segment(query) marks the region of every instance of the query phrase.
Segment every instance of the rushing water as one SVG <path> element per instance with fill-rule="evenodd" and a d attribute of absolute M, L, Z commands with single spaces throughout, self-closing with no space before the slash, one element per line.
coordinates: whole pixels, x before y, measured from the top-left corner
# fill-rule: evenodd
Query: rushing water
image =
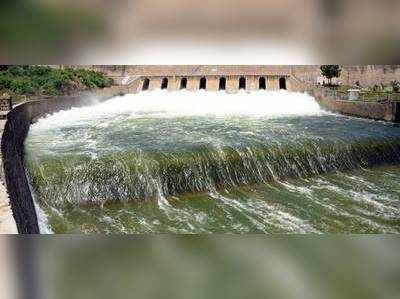
<path fill-rule="evenodd" d="M 291 232 L 400 232 L 400 167 L 396 166 L 400 161 L 400 129 L 390 124 L 334 115 L 321 111 L 314 99 L 306 94 L 262 91 L 249 93 L 227 94 L 223 92 L 153 91 L 114 98 L 94 106 L 63 111 L 39 120 L 32 127 L 26 142 L 26 162 L 36 199 L 54 232 L 96 232 L 119 233 L 169 232 L 184 233 L 233 232 L 241 233 L 256 232 L 266 233 Z"/>

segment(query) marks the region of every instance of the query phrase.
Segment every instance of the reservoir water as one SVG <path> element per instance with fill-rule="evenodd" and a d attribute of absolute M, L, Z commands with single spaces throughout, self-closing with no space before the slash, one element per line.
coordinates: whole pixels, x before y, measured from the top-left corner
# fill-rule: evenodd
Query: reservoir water
<path fill-rule="evenodd" d="M 400 226 L 400 129 L 392 124 L 335 115 L 322 111 L 313 98 L 306 94 L 275 91 L 240 92 L 236 94 L 221 92 L 170 92 L 158 90 L 119 97 L 92 106 L 62 111 L 38 120 L 31 128 L 25 146 L 27 171 L 35 198 L 48 229 L 55 233 L 93 232 L 114 233 L 399 233 Z"/>

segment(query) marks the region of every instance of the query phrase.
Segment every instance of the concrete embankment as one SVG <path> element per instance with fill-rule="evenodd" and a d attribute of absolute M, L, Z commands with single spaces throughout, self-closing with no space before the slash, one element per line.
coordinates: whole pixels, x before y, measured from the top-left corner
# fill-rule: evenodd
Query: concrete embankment
<path fill-rule="evenodd" d="M 328 111 L 345 115 L 363 118 L 400 123 L 400 102 L 387 101 L 377 102 L 370 102 L 358 100 L 349 100 L 347 93 L 340 93 L 325 87 L 314 85 L 300 80 L 296 77 L 292 75 L 291 80 L 292 91 L 305 92 L 311 94 L 315 98 L 322 108 Z"/>
<path fill-rule="evenodd" d="M 312 92 L 313 95 L 320 105 L 320 106 L 329 111 L 346 115 L 377 120 L 381 120 L 399 123 L 400 121 L 400 102 L 387 101 L 385 102 L 372 102 L 348 100 L 336 96 L 329 91 L 321 88 L 315 88 Z"/>
<path fill-rule="evenodd" d="M 128 89 L 126 87 L 117 86 L 109 88 L 101 89 L 90 92 L 85 92 L 70 96 L 61 96 L 44 100 L 27 102 L 14 107 L 8 114 L 2 137 L 1 148 L 4 171 L 4 175 L 11 206 L 17 229 L 19 233 L 40 233 L 37 217 L 34 204 L 24 166 L 24 142 L 32 122 L 42 116 L 63 110 L 95 104 L 99 101 L 103 101 L 111 97 L 127 93 Z M 11 220 L 9 217 L 5 216 L 7 220 Z M 6 210 L 4 215 L 8 215 Z"/>

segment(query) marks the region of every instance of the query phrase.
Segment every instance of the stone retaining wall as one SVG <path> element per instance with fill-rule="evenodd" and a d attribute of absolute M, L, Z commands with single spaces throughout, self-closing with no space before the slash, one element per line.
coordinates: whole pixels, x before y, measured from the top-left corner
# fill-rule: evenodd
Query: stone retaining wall
<path fill-rule="evenodd" d="M 12 104 L 11 97 L 7 98 L 3 97 L 0 96 L 0 111 L 8 111 L 12 109 Z"/>

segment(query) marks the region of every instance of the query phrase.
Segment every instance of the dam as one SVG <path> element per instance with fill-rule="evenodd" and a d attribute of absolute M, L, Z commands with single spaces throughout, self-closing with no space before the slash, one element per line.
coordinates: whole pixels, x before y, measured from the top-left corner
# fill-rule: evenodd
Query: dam
<path fill-rule="evenodd" d="M 253 233 L 400 232 L 399 192 L 400 170 L 396 165 L 400 162 L 400 129 L 390 124 L 339 116 L 322 110 L 314 98 L 306 94 L 279 90 L 240 91 L 231 95 L 225 91 L 189 90 L 167 91 L 160 88 L 116 97 L 89 107 L 75 108 L 59 112 L 38 120 L 31 128 L 25 144 L 27 170 L 35 200 L 40 210 L 42 229 L 57 233 L 92 232 L 111 233 Z"/>
<path fill-rule="evenodd" d="M 218 91 L 225 91 L 229 93 L 237 92 L 239 90 L 278 90 L 282 89 L 287 90 L 289 83 L 289 76 L 267 76 L 263 75 L 257 76 L 223 76 L 225 75 L 217 76 L 188 76 L 160 77 L 156 76 L 150 77 L 143 77 L 139 85 L 139 90 L 143 91 L 160 89 L 172 91 L 181 90 L 186 90 L 195 91 L 199 90 Z"/>
<path fill-rule="evenodd" d="M 240 68 L 220 67 L 143 68 L 136 66 L 129 69 L 115 68 L 114 80 L 120 85 L 92 92 L 25 103 L 17 106 L 9 113 L 3 136 L 2 149 L 8 192 L 19 232 L 32 233 L 296 233 L 398 233 L 400 229 L 400 131 L 396 122 L 399 110 L 395 103 L 366 103 L 332 99 L 332 94 L 302 82 L 293 70 L 283 67 Z M 372 118 L 355 118 L 350 115 Z"/>

